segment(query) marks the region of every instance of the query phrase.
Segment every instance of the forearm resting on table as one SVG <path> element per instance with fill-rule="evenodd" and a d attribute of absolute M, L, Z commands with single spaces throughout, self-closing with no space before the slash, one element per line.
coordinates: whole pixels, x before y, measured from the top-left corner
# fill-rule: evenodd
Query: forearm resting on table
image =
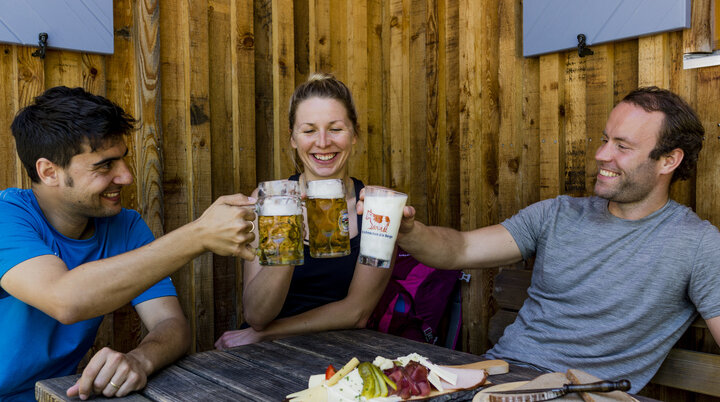
<path fill-rule="evenodd" d="M 360 308 L 352 308 L 344 304 L 343 300 L 325 305 L 295 316 L 278 319 L 271 322 L 261 331 L 263 340 L 271 340 L 291 336 L 317 332 L 343 329 L 364 328 L 368 318 L 373 309 L 367 310 Z"/>
<path fill-rule="evenodd" d="M 151 331 L 148 334 L 137 347 L 128 353 L 137 359 L 141 364 L 147 375 L 149 375 L 161 368 L 175 361 L 186 353 L 190 345 L 190 330 L 187 322 L 181 319 L 170 318 L 161 322 Z"/>

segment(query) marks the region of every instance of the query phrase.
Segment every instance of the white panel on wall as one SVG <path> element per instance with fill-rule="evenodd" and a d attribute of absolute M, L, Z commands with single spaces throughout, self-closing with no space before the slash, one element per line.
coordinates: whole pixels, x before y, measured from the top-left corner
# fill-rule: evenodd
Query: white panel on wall
<path fill-rule="evenodd" d="M 523 0 L 523 56 L 533 56 L 576 48 L 578 44 L 577 34 L 585 34 L 587 46 L 662 32 L 690 28 L 691 0 Z"/>
<path fill-rule="evenodd" d="M 38 47 L 39 33 L 48 33 L 47 48 L 72 50 L 95 53 L 111 54 L 114 50 L 113 35 L 113 0 L 0 0 L 0 42 L 17 44 Z"/>

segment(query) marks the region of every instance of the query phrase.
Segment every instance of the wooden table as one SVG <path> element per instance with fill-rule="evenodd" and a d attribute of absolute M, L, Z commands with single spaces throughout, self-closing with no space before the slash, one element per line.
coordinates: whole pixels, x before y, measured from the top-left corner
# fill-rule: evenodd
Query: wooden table
<path fill-rule="evenodd" d="M 378 355 L 393 359 L 416 351 L 436 364 L 452 365 L 476 362 L 482 359 L 475 355 L 410 340 L 370 330 L 343 330 L 299 336 L 244 346 L 224 351 L 209 351 L 190 355 L 150 377 L 146 389 L 123 398 L 113 398 L 95 397 L 96 401 L 112 400 L 117 401 L 282 401 L 288 394 L 305 389 L 310 375 L 324 372 L 329 363 L 338 369 L 355 356 L 361 361 L 371 361 Z M 79 400 L 79 398 L 67 398 L 64 393 L 80 376 L 73 375 L 40 381 L 36 385 L 36 396 L 39 401 L 58 401 Z M 531 379 L 541 374 L 535 370 L 511 365 L 510 373 L 489 377 L 494 384 Z M 476 394 L 477 390 L 449 394 L 435 398 L 434 402 L 447 401 L 469 401 Z M 637 396 L 639 401 L 651 401 L 652 399 Z"/>

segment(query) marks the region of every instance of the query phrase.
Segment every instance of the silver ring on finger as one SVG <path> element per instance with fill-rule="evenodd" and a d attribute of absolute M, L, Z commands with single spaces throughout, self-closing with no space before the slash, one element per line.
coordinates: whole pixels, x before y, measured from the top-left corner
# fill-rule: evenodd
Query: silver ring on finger
<path fill-rule="evenodd" d="M 249 221 L 251 225 L 251 228 L 249 232 L 254 232 L 255 228 L 255 226 L 254 221 Z"/>

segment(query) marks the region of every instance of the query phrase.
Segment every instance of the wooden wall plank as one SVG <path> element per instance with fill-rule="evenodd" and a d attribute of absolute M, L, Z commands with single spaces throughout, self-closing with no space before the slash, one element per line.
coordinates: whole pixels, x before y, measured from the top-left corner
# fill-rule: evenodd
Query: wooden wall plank
<path fill-rule="evenodd" d="M 294 69 L 293 18 L 293 2 L 289 0 L 272 0 L 272 71 L 273 93 L 273 126 L 274 164 L 273 169 L 275 178 L 286 178 L 296 171 L 292 156 L 294 151 L 290 145 L 287 124 L 288 119 L 287 112 L 290 99 L 295 87 Z"/>
<path fill-rule="evenodd" d="M 232 0 L 209 0 L 208 5 L 209 91 L 210 108 L 211 162 L 212 196 L 213 200 L 222 195 L 235 193 L 235 170 L 234 166 L 235 130 L 233 118 L 234 101 L 237 97 L 238 89 L 235 74 L 243 74 L 234 68 L 237 57 L 237 32 L 233 22 L 237 19 L 232 16 L 234 9 Z M 213 328 L 213 338 L 216 339 L 226 331 L 238 328 L 238 297 L 235 258 L 214 255 L 212 275 L 214 295 L 213 316 L 216 322 Z"/>
<path fill-rule="evenodd" d="M 440 115 L 444 117 L 445 128 L 438 134 L 445 144 L 447 156 L 444 163 L 444 172 L 441 178 L 443 185 L 442 189 L 446 196 L 447 205 L 441 209 L 445 217 L 441 216 L 437 223 L 448 227 L 460 228 L 460 175 L 460 136 L 459 132 L 460 114 L 459 35 L 459 0 L 441 0 L 439 11 L 441 42 L 444 37 L 444 44 L 441 48 L 440 55 L 440 64 L 445 67 L 441 71 L 439 84 L 440 104 Z"/>
<path fill-rule="evenodd" d="M 463 0 L 459 3 L 460 27 L 460 122 L 461 143 L 460 160 L 461 210 L 461 229 L 469 230 L 497 223 L 497 182 L 498 178 L 497 157 L 499 122 L 498 97 L 498 40 L 489 32 L 496 32 L 499 26 L 498 1 L 477 2 L 470 0 Z M 487 327 L 492 312 L 489 307 L 492 299 L 492 279 L 496 272 L 490 268 L 473 272 L 473 278 L 468 285 L 463 287 L 463 349 L 476 353 L 482 353 L 488 348 Z"/>
<path fill-rule="evenodd" d="M 273 137 L 274 133 L 273 124 L 273 81 L 272 30 L 272 0 L 253 0 L 253 16 L 255 59 L 255 94 L 256 154 L 263 156 L 256 159 L 257 182 L 277 179 L 274 166 L 276 160 L 273 156 L 274 144 Z M 310 33 L 312 42 L 313 29 Z M 314 52 L 310 51 L 311 57 Z M 311 67 L 313 66 L 311 58 Z"/>
<path fill-rule="evenodd" d="M 191 175 L 188 182 L 190 198 L 187 222 L 197 219 L 213 201 L 212 195 L 211 146 L 209 82 L 209 63 L 208 0 L 196 0 L 189 3 L 189 17 L 187 21 L 190 36 L 189 57 L 186 61 L 190 67 L 189 85 L 186 89 L 186 100 L 189 104 L 190 130 L 185 133 L 190 135 L 187 142 L 190 146 L 184 150 L 188 153 L 187 173 Z M 212 253 L 206 253 L 192 260 L 192 288 L 194 303 L 191 319 L 195 321 L 197 330 L 194 344 L 197 351 L 214 349 L 214 314 L 213 279 L 212 275 L 213 257 Z"/>
<path fill-rule="evenodd" d="M 349 40 L 348 1 L 338 0 L 334 0 L 329 3 L 330 6 L 328 18 L 329 24 L 329 43 L 330 41 L 329 53 L 331 72 L 338 78 L 346 83 L 349 77 L 350 70 L 347 62 L 348 58 L 348 48 L 351 44 Z"/>
<path fill-rule="evenodd" d="M 639 50 L 639 40 L 630 40 L 614 44 L 614 74 L 613 78 L 614 98 L 613 102 L 616 104 L 632 90 L 639 86 L 638 58 Z"/>
<path fill-rule="evenodd" d="M 233 56 L 232 71 L 232 104 L 233 160 L 233 191 L 249 195 L 256 186 L 257 180 L 256 162 L 257 158 L 255 133 L 256 127 L 255 120 L 255 45 L 253 8 L 233 0 L 231 10 L 231 26 L 235 28 L 235 33 L 231 38 L 231 51 Z M 242 285 L 242 260 L 236 258 L 235 263 L 236 280 L 235 284 L 237 301 L 241 300 Z M 236 323 L 243 322 L 241 305 L 238 301 L 236 308 Z"/>
<path fill-rule="evenodd" d="M 696 109 L 706 131 L 704 144 L 698 161 L 697 180 L 697 212 L 700 217 L 707 219 L 715 225 L 720 225 L 720 200 L 715 196 L 720 190 L 720 183 L 717 179 L 720 175 L 720 118 L 718 118 L 718 110 L 720 110 L 720 102 L 717 95 L 720 91 L 720 67 L 716 66 L 699 69 L 697 75 L 697 105 Z"/>
<path fill-rule="evenodd" d="M 389 27 L 389 21 L 383 15 L 386 2 L 382 0 L 367 0 L 367 20 L 368 70 L 367 85 L 368 97 L 365 111 L 357 110 L 359 114 L 367 113 L 367 131 L 360 134 L 365 136 L 364 142 L 367 150 L 367 176 L 363 178 L 368 184 L 387 184 L 386 151 L 384 144 L 384 134 L 387 128 L 385 111 L 387 106 L 385 92 L 387 64 L 387 58 L 382 57 L 389 41 L 383 39 L 382 33 L 387 31 L 385 27 Z"/>
<path fill-rule="evenodd" d="M 426 20 L 427 31 L 426 36 L 425 62 L 427 91 L 427 106 L 426 135 L 427 149 L 426 153 L 427 167 L 427 223 L 431 225 L 438 225 L 447 203 L 447 192 L 443 190 L 444 184 L 441 179 L 445 172 L 443 163 L 448 157 L 444 136 L 440 135 L 446 131 L 446 118 L 443 99 L 446 93 L 444 80 L 445 70 L 441 60 L 444 60 L 444 52 L 441 53 L 445 44 L 445 38 L 441 31 L 444 29 L 445 5 L 435 0 L 429 0 L 427 5 Z"/>
<path fill-rule="evenodd" d="M 585 128 L 587 147 L 586 154 L 585 195 L 590 195 L 594 193 L 594 184 L 596 180 L 597 168 L 594 155 L 601 143 L 602 134 L 608 117 L 614 105 L 613 83 L 614 73 L 615 47 L 611 44 L 593 47 L 594 55 L 586 60 L 586 114 Z"/>
<path fill-rule="evenodd" d="M 346 48 L 346 58 L 340 60 L 346 60 L 344 71 L 345 76 L 344 81 L 352 93 L 358 117 L 358 126 L 359 130 L 357 142 L 354 148 L 352 157 L 349 161 L 349 171 L 352 175 L 365 181 L 369 179 L 368 164 L 368 132 L 369 78 L 368 35 L 368 6 L 366 2 L 348 0 L 346 6 L 346 14 L 345 19 L 347 23 L 346 42 L 341 45 Z"/>
<path fill-rule="evenodd" d="M 18 179 L 20 176 L 19 170 L 23 169 L 16 152 L 14 139 L 11 132 L 10 127 L 17 111 L 17 85 L 18 79 L 17 46 L 6 44 L 0 44 L 0 160 L 5 161 L 18 161 L 15 163 L 4 163 L 3 169 L 0 169 L 0 188 L 17 187 L 22 186 Z"/>
<path fill-rule="evenodd" d="M 307 0 L 310 2 L 309 23 L 310 28 L 309 41 L 310 58 L 309 63 L 312 72 L 321 72 L 332 73 L 335 67 L 331 55 L 331 47 L 332 41 L 330 24 L 331 20 L 330 16 L 331 0 Z"/>
<path fill-rule="evenodd" d="M 564 103 L 565 122 L 559 141 L 563 141 L 565 157 L 565 163 L 559 167 L 563 170 L 564 179 L 562 186 L 562 193 L 574 196 L 583 196 L 585 192 L 586 180 L 586 156 L 587 152 L 586 129 L 586 63 L 587 57 L 579 57 L 577 52 L 573 51 L 565 54 L 564 79 L 565 96 Z"/>
<path fill-rule="evenodd" d="M 669 33 L 670 71 L 670 80 L 668 89 L 679 95 L 689 103 L 691 107 L 696 108 L 696 91 L 697 75 L 698 69 L 683 69 L 683 48 L 688 36 L 691 36 L 695 27 L 693 23 L 693 29 Z M 670 198 L 680 203 L 695 208 L 695 176 L 687 180 L 673 182 L 670 189 Z M 695 8 L 694 2 L 692 7 Z"/>
<path fill-rule="evenodd" d="M 638 86 L 649 86 L 653 85 L 663 88 L 669 87 L 670 68 L 669 35 L 666 33 L 656 35 L 638 38 Z"/>
<path fill-rule="evenodd" d="M 386 114 L 388 121 L 389 132 L 386 132 L 390 151 L 389 159 L 390 171 L 391 176 L 389 186 L 403 192 L 407 191 L 405 163 L 405 158 L 409 158 L 410 146 L 409 130 L 410 126 L 410 115 L 407 111 L 409 106 L 408 85 L 410 81 L 404 80 L 408 68 L 409 36 L 408 32 L 409 26 L 409 17 L 406 12 L 405 4 L 411 0 L 391 0 L 389 4 L 388 14 L 390 22 L 388 34 L 389 38 L 389 53 L 394 55 L 389 61 L 387 81 L 388 79 L 388 105 Z"/>
<path fill-rule="evenodd" d="M 428 211 L 427 206 L 427 181 L 426 158 L 417 156 L 426 154 L 427 147 L 426 136 L 422 134 L 427 132 L 427 87 L 425 55 L 426 41 L 426 0 L 412 0 L 404 2 L 404 14 L 408 20 L 407 44 L 408 52 L 406 76 L 403 80 L 404 86 L 407 90 L 407 107 L 406 112 L 409 116 L 409 124 L 406 135 L 409 140 L 409 147 L 404 155 L 405 165 L 404 169 L 406 173 L 404 192 L 408 193 L 409 201 L 416 209 L 416 215 L 422 222 L 427 222 Z"/>
<path fill-rule="evenodd" d="M 522 151 L 521 156 L 522 160 L 521 169 L 523 170 L 522 205 L 524 207 L 540 200 L 540 132 L 539 128 L 540 114 L 540 81 L 539 58 L 528 58 L 523 61 L 524 70 L 523 85 L 523 96 L 522 103 L 523 107 L 522 144 Z"/>
<path fill-rule="evenodd" d="M 82 71 L 82 57 L 81 53 L 61 50 L 53 50 L 51 49 L 46 51 L 45 64 L 45 87 L 50 88 L 62 85 L 72 88 L 77 87 L 82 87 L 83 82 Z"/>
<path fill-rule="evenodd" d="M 713 3 L 717 0 L 693 0 L 691 6 L 691 26 L 687 35 L 683 35 L 683 42 L 682 53 L 708 53 L 712 52 L 714 48 L 713 43 Z"/>
<path fill-rule="evenodd" d="M 499 219 L 503 220 L 511 216 L 523 207 L 523 186 L 525 170 L 521 169 L 521 165 L 526 162 L 522 159 L 523 145 L 522 131 L 523 121 L 523 104 L 522 100 L 523 86 L 522 29 L 522 5 L 520 0 L 500 0 L 499 61 L 498 79 L 500 83 L 499 102 L 502 106 L 500 110 L 499 135 L 499 178 L 498 203 Z"/>
<path fill-rule="evenodd" d="M 160 14 L 165 22 L 160 27 L 160 43 L 173 44 L 172 46 L 161 46 L 160 52 L 162 105 L 162 130 L 163 134 L 162 151 L 163 159 L 164 231 L 168 232 L 186 224 L 191 211 L 190 181 L 192 178 L 189 170 L 191 163 L 187 150 L 193 148 L 189 138 L 190 132 L 190 111 L 189 88 L 191 64 L 189 58 L 190 48 L 189 11 L 183 2 L 160 2 Z M 192 333 L 191 352 L 197 351 L 198 326 L 195 317 L 195 300 L 192 291 L 192 264 L 187 264 L 172 276 L 181 305 L 189 321 Z"/>
<path fill-rule="evenodd" d="M 539 162 L 540 172 L 540 199 L 552 198 L 560 194 L 562 189 L 564 158 L 564 143 L 559 134 L 564 132 L 565 114 L 563 99 L 564 99 L 564 79 L 563 74 L 564 56 L 560 54 L 540 55 L 540 75 L 539 79 L 540 89 L 540 156 Z"/>

